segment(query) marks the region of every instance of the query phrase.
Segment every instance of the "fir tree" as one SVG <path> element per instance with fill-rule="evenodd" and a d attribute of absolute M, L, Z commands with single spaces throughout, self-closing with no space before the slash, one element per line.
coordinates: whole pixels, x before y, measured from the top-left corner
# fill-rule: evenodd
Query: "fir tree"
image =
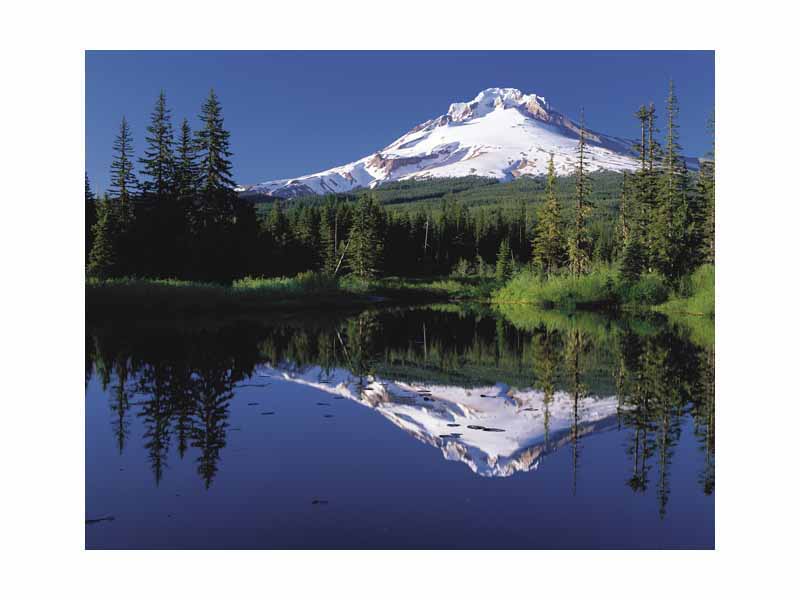
<path fill-rule="evenodd" d="M 119 133 L 113 145 L 114 154 L 111 166 L 111 178 L 109 190 L 111 198 L 119 202 L 120 216 L 125 227 L 129 226 L 133 219 L 133 201 L 137 187 L 137 182 L 134 172 L 133 159 L 134 155 L 132 135 L 127 120 L 123 117 L 120 126 Z"/>
<path fill-rule="evenodd" d="M 659 182 L 656 210 L 651 228 L 651 259 L 655 267 L 670 281 L 674 283 L 692 268 L 696 262 L 698 233 L 697 206 L 692 201 L 689 176 L 681 151 L 678 128 L 678 101 L 674 88 L 674 83 L 670 80 L 668 97 L 666 104 L 666 132 L 665 145 L 660 167 Z"/>
<path fill-rule="evenodd" d="M 652 134 L 654 128 L 653 123 L 654 111 L 642 104 L 634 116 L 639 121 L 640 139 L 634 145 L 634 151 L 638 156 L 639 168 L 632 177 L 631 194 L 626 196 L 627 203 L 626 220 L 629 235 L 636 235 L 643 251 L 647 251 L 650 246 L 650 232 L 653 206 L 652 179 L 650 170 L 653 164 L 652 156 L 649 152 L 652 148 L 652 137 L 648 141 L 648 136 Z M 626 244 L 623 242 L 623 252 Z"/>
<path fill-rule="evenodd" d="M 180 137 L 178 142 L 174 181 L 175 187 L 175 195 L 180 206 L 189 215 L 188 219 L 192 222 L 193 210 L 197 192 L 198 172 L 196 150 L 188 120 L 184 118 L 181 125 Z"/>
<path fill-rule="evenodd" d="M 296 222 L 293 225 L 298 248 L 295 258 L 297 266 L 297 270 L 302 271 L 312 270 L 318 267 L 320 260 L 320 219 L 318 210 L 314 207 L 304 206 L 297 212 Z"/>
<path fill-rule="evenodd" d="M 562 231 L 563 226 L 560 207 L 555 192 L 555 171 L 553 154 L 551 152 L 549 161 L 546 188 L 546 198 L 539 210 L 532 250 L 533 264 L 538 271 L 545 275 L 551 275 L 563 264 L 565 252 Z"/>
<path fill-rule="evenodd" d="M 195 217 L 196 261 L 195 269 L 201 277 L 218 281 L 230 280 L 241 269 L 237 262 L 255 247 L 259 228 L 249 226 L 254 219 L 254 210 L 251 202 L 239 197 L 235 190 L 231 172 L 229 132 L 225 130 L 221 106 L 212 88 L 202 107 L 200 116 L 201 126 L 195 133 L 195 146 L 198 164 L 197 193 L 194 213 Z M 242 230 L 247 232 L 248 239 L 241 238 Z M 243 217 L 246 221 L 241 228 L 238 224 Z"/>
<path fill-rule="evenodd" d="M 496 279 L 501 283 L 504 283 L 512 278 L 514 268 L 510 245 L 507 239 L 503 239 L 499 248 L 496 261 L 495 274 Z"/>
<path fill-rule="evenodd" d="M 198 155 L 198 175 L 199 215 L 202 228 L 228 223 L 232 220 L 236 195 L 233 189 L 235 185 L 231 173 L 232 166 L 229 159 L 232 155 L 229 146 L 229 132 L 225 130 L 221 106 L 212 88 L 202 107 L 200 117 L 201 127 L 195 134 L 195 145 Z"/>
<path fill-rule="evenodd" d="M 648 207 L 654 206 L 656 202 L 657 189 L 658 185 L 659 167 L 662 157 L 661 148 L 656 136 L 658 132 L 656 125 L 656 111 L 654 103 L 651 102 L 647 112 L 647 136 L 648 140 L 647 153 L 647 175 L 645 178 L 645 196 L 644 201 Z"/>
<path fill-rule="evenodd" d="M 631 235 L 623 247 L 621 265 L 621 272 L 624 280 L 628 282 L 636 282 L 644 270 L 646 261 L 645 249 L 638 232 Z"/>
<path fill-rule="evenodd" d="M 591 205 L 589 198 L 591 191 L 591 181 L 586 170 L 586 132 L 584 116 L 582 111 L 581 115 L 577 162 L 575 173 L 576 187 L 575 191 L 576 203 L 573 229 L 568 244 L 568 255 L 570 271 L 575 276 L 586 275 L 589 271 L 589 264 L 591 253 L 591 241 L 586 222 L 588 216 L 591 211 Z"/>
<path fill-rule="evenodd" d="M 283 202 L 279 197 L 273 201 L 272 208 L 264 225 L 264 232 L 267 238 L 268 256 L 272 266 L 272 273 L 284 275 L 293 273 L 291 262 L 291 245 L 292 239 L 290 223 L 283 209 Z"/>
<path fill-rule="evenodd" d="M 381 220 L 380 207 L 371 195 L 365 194 L 360 197 L 354 213 L 347 244 L 347 252 L 348 264 L 352 272 L 358 277 L 365 280 L 371 280 L 378 274 L 381 262 L 383 249 L 383 243 L 380 230 Z"/>
<path fill-rule="evenodd" d="M 322 272 L 328 275 L 333 275 L 336 269 L 338 258 L 337 254 L 338 230 L 338 223 L 336 207 L 333 201 L 329 201 L 323 208 L 320 220 L 320 231 L 319 235 L 320 243 L 320 267 Z"/>
<path fill-rule="evenodd" d="M 119 249 L 120 231 L 118 215 L 118 206 L 106 197 L 97 204 L 97 220 L 93 227 L 93 243 L 89 257 L 87 268 L 90 275 L 103 279 L 117 275 L 119 270 Z"/>
<path fill-rule="evenodd" d="M 143 166 L 140 172 L 141 176 L 141 191 L 148 199 L 157 203 L 164 202 L 173 191 L 175 186 L 175 163 L 173 154 L 174 136 L 170 116 L 170 111 L 166 105 L 166 96 L 163 89 L 159 95 L 153 110 L 145 139 L 147 146 L 140 161 Z"/>

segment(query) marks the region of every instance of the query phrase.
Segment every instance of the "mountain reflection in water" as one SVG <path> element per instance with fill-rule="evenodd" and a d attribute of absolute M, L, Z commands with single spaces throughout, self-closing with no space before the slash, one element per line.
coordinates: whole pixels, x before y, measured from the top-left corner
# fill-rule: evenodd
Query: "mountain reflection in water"
<path fill-rule="evenodd" d="M 279 385 L 284 400 L 330 407 L 324 416 L 335 422 L 334 408 L 343 400 L 365 406 L 421 442 L 438 449 L 445 460 L 462 462 L 476 475 L 492 478 L 522 477 L 541 466 L 549 454 L 569 453 L 572 495 L 578 493 L 586 440 L 603 432 L 617 432 L 625 438 L 612 462 L 624 464 L 625 478 L 607 485 L 625 484 L 636 495 L 654 489 L 659 516 L 666 516 L 671 493 L 671 468 L 682 436 L 690 435 L 701 459 L 695 472 L 695 492 L 710 496 L 714 490 L 714 363 L 713 324 L 677 324 L 664 321 L 632 321 L 520 311 L 507 315 L 444 306 L 415 309 L 371 311 L 344 317 L 283 317 L 261 321 L 189 322 L 176 325 L 112 322 L 88 324 L 86 346 L 87 407 L 100 393 L 106 400 L 110 430 L 97 435 L 112 436 L 115 450 L 122 457 L 132 444 L 140 447 L 153 483 L 158 487 L 175 466 L 191 463 L 204 488 L 210 489 L 226 464 L 236 465 L 237 455 L 225 452 L 232 435 L 246 425 L 231 426 L 231 406 L 246 399 L 256 418 L 286 424 L 288 415 L 267 404 Z M 87 479 L 103 480 L 89 455 L 87 449 Z M 324 394 L 306 398 L 304 390 Z"/>
<path fill-rule="evenodd" d="M 302 368 L 286 365 L 275 367 L 266 365 L 258 371 L 261 376 L 282 379 L 344 397 L 374 409 L 388 420 L 420 441 L 439 448 L 446 459 L 463 462 L 474 472 L 483 476 L 507 476 L 519 471 L 536 469 L 540 456 L 567 443 L 576 417 L 572 396 L 564 392 L 558 392 L 547 398 L 541 390 L 529 389 L 519 390 L 503 385 L 468 388 L 357 377 L 345 369 L 324 370 L 317 366 Z M 585 397 L 578 410 L 577 418 L 582 434 L 618 426 L 618 404 L 616 397 L 597 398 Z"/>

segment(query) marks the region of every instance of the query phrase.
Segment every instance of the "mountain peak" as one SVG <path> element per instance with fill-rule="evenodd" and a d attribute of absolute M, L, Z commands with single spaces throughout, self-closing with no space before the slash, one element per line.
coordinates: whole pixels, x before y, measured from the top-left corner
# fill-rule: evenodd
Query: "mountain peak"
<path fill-rule="evenodd" d="M 527 95 L 517 88 L 502 88 L 495 87 L 482 90 L 471 102 L 458 102 L 450 105 L 447 115 L 452 122 L 460 122 L 474 118 L 479 118 L 497 109 L 521 108 L 535 118 L 547 118 L 549 109 L 549 104 L 545 98 L 532 93 Z"/>

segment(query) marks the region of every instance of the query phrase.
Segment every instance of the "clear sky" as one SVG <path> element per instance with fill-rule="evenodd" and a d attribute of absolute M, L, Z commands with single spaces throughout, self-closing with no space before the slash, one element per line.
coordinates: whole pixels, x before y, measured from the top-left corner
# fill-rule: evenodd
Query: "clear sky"
<path fill-rule="evenodd" d="M 507 51 L 287 52 L 145 52 L 86 52 L 86 168 L 94 189 L 107 187 L 112 143 L 124 114 L 132 126 L 136 155 L 141 155 L 146 124 L 159 90 L 165 89 L 176 129 L 184 116 L 195 126 L 202 101 L 212 86 L 221 100 L 226 126 L 231 133 L 235 181 L 242 184 L 303 175 L 353 161 L 384 147 L 417 124 L 446 112 L 451 102 L 470 100 L 487 87 L 513 87 L 545 96 L 555 109 L 574 118 L 583 106 L 588 127 L 603 133 L 630 138 L 636 135 L 635 109 L 644 102 L 654 101 L 662 116 L 669 77 L 674 79 L 681 107 L 680 122 L 681 141 L 687 155 L 702 156 L 709 148 L 705 124 L 714 107 L 714 52 Z"/>

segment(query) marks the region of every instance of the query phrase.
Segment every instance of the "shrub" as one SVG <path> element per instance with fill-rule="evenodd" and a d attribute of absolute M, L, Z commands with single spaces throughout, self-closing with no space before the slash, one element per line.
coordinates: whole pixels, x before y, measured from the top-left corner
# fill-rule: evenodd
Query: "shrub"
<path fill-rule="evenodd" d="M 585 276 L 577 277 L 566 274 L 545 278 L 526 271 L 520 273 L 493 296 L 496 302 L 512 302 L 533 304 L 543 308 L 575 308 L 618 304 L 620 300 L 618 290 L 618 274 L 609 267 L 601 266 Z"/>
<path fill-rule="evenodd" d="M 473 269 L 469 261 L 464 258 L 460 258 L 454 267 L 452 271 L 451 276 L 458 277 L 466 277 L 472 274 Z"/>
<path fill-rule="evenodd" d="M 623 302 L 627 304 L 642 305 L 654 305 L 663 303 L 668 298 L 669 290 L 667 283 L 662 276 L 654 273 L 648 273 L 640 276 L 636 281 L 629 283 L 623 283 L 621 287 L 621 297 Z"/>

